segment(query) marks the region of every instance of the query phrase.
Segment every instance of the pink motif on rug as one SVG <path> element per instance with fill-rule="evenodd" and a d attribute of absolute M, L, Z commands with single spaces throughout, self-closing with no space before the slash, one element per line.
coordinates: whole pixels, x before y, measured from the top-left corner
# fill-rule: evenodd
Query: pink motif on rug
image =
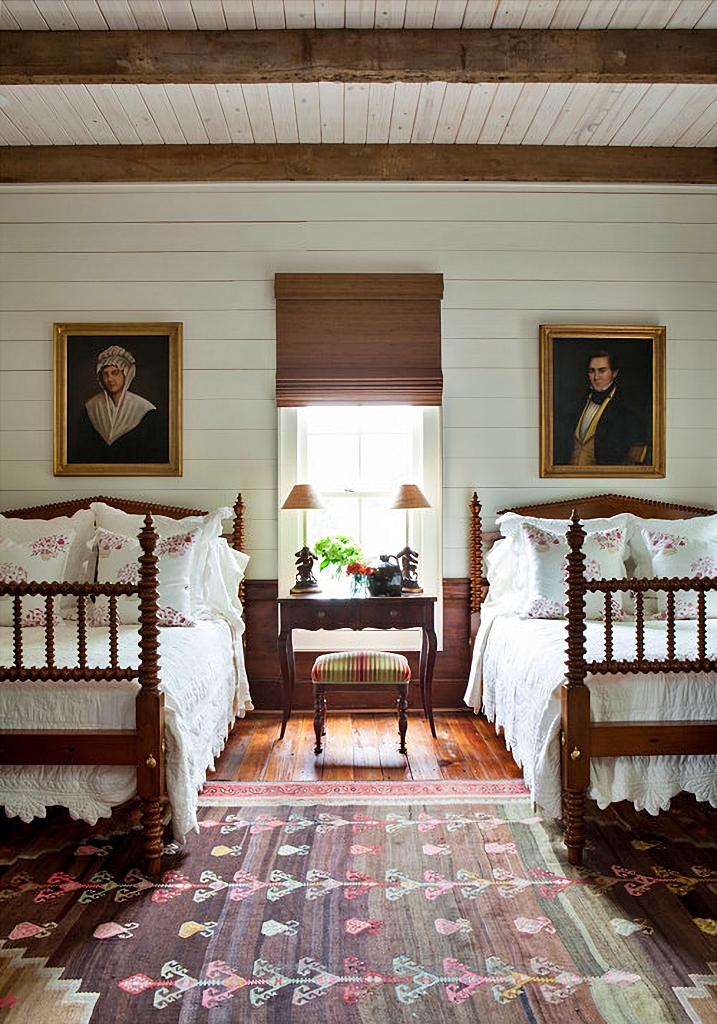
<path fill-rule="evenodd" d="M 419 781 L 399 780 L 367 781 L 255 782 L 251 783 L 210 781 L 205 784 L 199 796 L 200 807 L 247 799 L 255 803 L 263 799 L 274 805 L 283 798 L 292 803 L 321 802 L 359 802 L 378 799 L 411 801 L 422 798 L 443 802 L 458 802 L 463 798 L 492 800 L 525 799 L 530 794 L 522 779 L 501 780 L 435 780 Z"/>

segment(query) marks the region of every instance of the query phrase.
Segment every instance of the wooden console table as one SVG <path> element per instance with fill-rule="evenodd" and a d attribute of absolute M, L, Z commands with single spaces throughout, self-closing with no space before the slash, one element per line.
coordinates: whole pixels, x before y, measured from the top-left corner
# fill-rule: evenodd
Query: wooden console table
<path fill-rule="evenodd" d="M 352 599 L 330 598 L 315 594 L 282 597 L 278 599 L 280 624 L 279 628 L 278 647 L 283 683 L 283 716 L 279 739 L 283 738 L 292 708 L 295 683 L 295 671 L 292 636 L 293 629 L 315 630 L 348 628 L 354 630 L 369 628 L 385 630 L 422 627 L 422 642 L 419 664 L 421 699 L 424 712 L 430 724 L 432 735 L 436 736 L 433 714 L 432 682 L 437 644 L 434 622 L 434 609 L 437 598 L 420 594 L 407 594 L 400 597 L 373 597 Z"/>

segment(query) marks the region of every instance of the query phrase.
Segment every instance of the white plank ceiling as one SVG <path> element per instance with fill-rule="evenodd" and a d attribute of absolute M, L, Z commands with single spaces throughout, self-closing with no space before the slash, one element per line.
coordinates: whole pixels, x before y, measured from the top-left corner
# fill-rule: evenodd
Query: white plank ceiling
<path fill-rule="evenodd" d="M 316 81 L 306 83 L 230 84 L 127 84 L 5 85 L 0 88 L 0 146 L 132 145 L 254 143 L 502 144 L 560 146 L 709 147 L 717 145 L 717 85 L 676 83 L 459 83 L 433 82 L 349 83 Z M 189 31 L 333 29 L 453 29 L 704 30 L 717 28 L 717 0 L 0 0 L 0 31 Z"/>

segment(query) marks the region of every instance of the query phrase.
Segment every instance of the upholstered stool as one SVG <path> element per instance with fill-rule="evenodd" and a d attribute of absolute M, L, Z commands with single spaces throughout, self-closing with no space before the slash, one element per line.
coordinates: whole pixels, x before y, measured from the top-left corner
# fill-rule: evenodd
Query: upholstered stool
<path fill-rule="evenodd" d="M 362 651 L 349 651 L 338 653 L 332 653 L 319 656 L 314 663 L 311 674 L 314 689 L 315 703 L 314 727 L 316 739 L 315 754 L 322 753 L 322 737 L 325 731 L 326 693 L 332 691 L 353 691 L 358 689 L 397 690 L 398 727 L 400 741 L 399 752 L 407 755 L 405 736 L 407 726 L 406 707 L 411 673 L 409 663 L 403 655 L 386 652 Z"/>

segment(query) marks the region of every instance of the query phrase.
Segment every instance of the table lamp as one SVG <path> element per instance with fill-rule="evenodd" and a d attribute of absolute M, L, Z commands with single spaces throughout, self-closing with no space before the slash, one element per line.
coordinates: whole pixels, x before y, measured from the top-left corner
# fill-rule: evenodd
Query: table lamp
<path fill-rule="evenodd" d="M 307 545 L 307 524 L 306 509 L 321 509 L 325 507 L 319 495 L 310 484 L 300 484 L 296 483 L 293 487 L 281 507 L 282 509 L 301 510 L 303 518 L 302 545 L 301 549 L 295 553 L 297 570 L 295 583 L 289 593 L 296 594 L 311 592 L 318 593 L 320 589 L 312 570 L 316 557 Z"/>
<path fill-rule="evenodd" d="M 406 509 L 406 546 L 396 556 L 402 568 L 402 591 L 410 593 L 423 593 L 417 578 L 418 553 L 410 548 L 409 521 L 410 509 L 431 508 L 430 504 L 418 486 L 414 484 L 402 484 L 391 506 L 392 509 Z"/>

